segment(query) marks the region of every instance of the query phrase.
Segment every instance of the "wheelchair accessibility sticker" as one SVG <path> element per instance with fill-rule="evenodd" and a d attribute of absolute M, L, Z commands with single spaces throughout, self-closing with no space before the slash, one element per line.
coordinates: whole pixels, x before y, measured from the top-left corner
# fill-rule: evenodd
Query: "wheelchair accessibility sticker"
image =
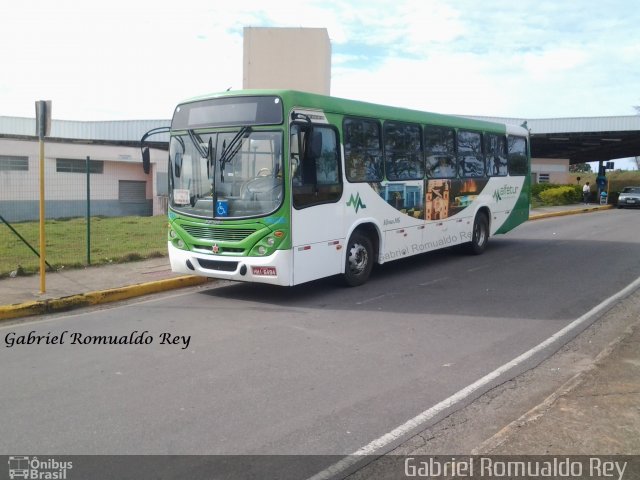
<path fill-rule="evenodd" d="M 226 200 L 218 200 L 216 203 L 216 216 L 221 217 L 227 217 L 229 212 L 228 211 L 228 201 Z"/>

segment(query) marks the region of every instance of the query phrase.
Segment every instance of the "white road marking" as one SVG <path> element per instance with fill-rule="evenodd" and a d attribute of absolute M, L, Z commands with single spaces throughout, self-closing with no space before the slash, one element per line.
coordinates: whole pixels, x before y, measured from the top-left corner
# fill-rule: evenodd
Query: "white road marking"
<path fill-rule="evenodd" d="M 383 298 L 390 295 L 393 295 L 393 293 L 384 293 L 364 300 L 356 302 L 356 305 L 362 305 Z"/>
<path fill-rule="evenodd" d="M 436 283 L 444 281 L 450 278 L 448 277 L 440 277 L 427 282 L 421 283 L 420 282 L 419 286 L 427 286 L 432 285 Z"/>

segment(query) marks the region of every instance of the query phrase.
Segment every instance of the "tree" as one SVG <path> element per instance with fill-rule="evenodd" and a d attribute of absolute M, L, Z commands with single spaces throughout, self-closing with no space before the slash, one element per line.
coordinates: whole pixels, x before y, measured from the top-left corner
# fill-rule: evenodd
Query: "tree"
<path fill-rule="evenodd" d="M 634 159 L 636 164 L 636 168 L 640 171 L 640 156 L 636 156 Z M 635 109 L 638 115 L 640 115 L 640 106 L 634 106 L 633 108 Z"/>
<path fill-rule="evenodd" d="M 582 163 L 578 164 L 574 164 L 569 166 L 569 171 L 574 173 L 576 172 L 587 173 L 592 171 L 591 165 L 588 163 Z"/>

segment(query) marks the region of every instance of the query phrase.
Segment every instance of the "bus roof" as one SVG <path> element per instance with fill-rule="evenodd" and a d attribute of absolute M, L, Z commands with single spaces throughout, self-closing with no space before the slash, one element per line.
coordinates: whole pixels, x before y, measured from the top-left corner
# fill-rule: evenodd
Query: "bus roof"
<path fill-rule="evenodd" d="M 297 107 L 311 109 L 318 109 L 328 113 L 366 117 L 381 118 L 387 120 L 391 120 L 451 126 L 456 128 L 480 130 L 524 136 L 528 136 L 528 130 L 522 127 L 490 121 L 481 120 L 455 115 L 449 115 L 372 103 L 288 89 L 252 89 L 246 90 L 227 91 L 198 96 L 185 100 L 181 104 L 189 103 L 217 98 L 229 97 L 273 95 L 281 98 L 287 108 Z"/>

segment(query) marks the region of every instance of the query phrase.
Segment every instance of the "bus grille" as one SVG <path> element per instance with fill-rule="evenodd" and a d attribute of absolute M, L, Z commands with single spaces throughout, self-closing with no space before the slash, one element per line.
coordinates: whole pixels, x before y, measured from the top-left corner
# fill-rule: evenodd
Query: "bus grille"
<path fill-rule="evenodd" d="M 180 225 L 192 238 L 220 241 L 240 242 L 255 232 L 255 229 L 231 229 L 201 226 L 187 225 Z"/>
<path fill-rule="evenodd" d="M 223 271 L 228 272 L 232 272 L 236 270 L 238 262 L 232 262 L 212 260 L 198 259 L 197 260 L 201 267 L 206 269 L 213 270 Z"/>

